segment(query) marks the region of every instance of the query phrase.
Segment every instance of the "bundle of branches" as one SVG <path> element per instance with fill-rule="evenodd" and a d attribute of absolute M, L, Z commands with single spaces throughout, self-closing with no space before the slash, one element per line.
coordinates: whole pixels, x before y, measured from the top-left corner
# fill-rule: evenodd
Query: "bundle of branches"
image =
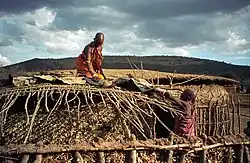
<path fill-rule="evenodd" d="M 120 141 L 131 138 L 132 133 L 139 139 L 145 139 L 152 138 L 154 134 L 154 128 L 155 120 L 160 120 L 155 113 L 154 107 L 162 109 L 166 112 L 170 112 L 174 115 L 181 114 L 170 101 L 162 101 L 161 99 L 151 98 L 138 92 L 123 91 L 118 89 L 100 89 L 92 87 L 82 86 L 58 85 L 39 85 L 41 86 L 7 88 L 0 91 L 1 121 L 1 144 L 8 144 L 38 143 L 47 144 L 67 144 L 78 143 L 84 141 L 95 141 L 102 139 L 107 141 L 112 140 Z M 166 126 L 162 123 L 166 130 L 170 130 Z"/>

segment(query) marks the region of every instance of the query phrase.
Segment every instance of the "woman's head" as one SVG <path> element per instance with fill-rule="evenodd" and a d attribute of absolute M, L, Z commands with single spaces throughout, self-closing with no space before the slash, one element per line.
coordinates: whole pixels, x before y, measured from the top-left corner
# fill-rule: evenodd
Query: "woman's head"
<path fill-rule="evenodd" d="M 181 93 L 180 99 L 187 102 L 188 101 L 192 101 L 190 102 L 195 103 L 196 96 L 193 90 L 189 89 L 185 89 L 182 94 Z"/>
<path fill-rule="evenodd" d="M 104 42 L 104 34 L 102 33 L 98 33 L 95 35 L 94 42 L 96 46 L 102 46 Z"/>

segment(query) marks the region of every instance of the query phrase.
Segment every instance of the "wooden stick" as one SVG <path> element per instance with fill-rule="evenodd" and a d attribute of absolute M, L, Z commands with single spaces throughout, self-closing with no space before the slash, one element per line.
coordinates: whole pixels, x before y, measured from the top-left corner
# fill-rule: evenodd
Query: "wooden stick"
<path fill-rule="evenodd" d="M 207 157 L 206 159 L 207 150 L 205 149 L 201 151 L 200 154 L 200 163 L 206 163 Z"/>
<path fill-rule="evenodd" d="M 226 162 L 228 163 L 232 163 L 233 161 L 232 156 L 233 158 L 232 151 L 232 147 L 228 147 L 227 156 Z"/>
<path fill-rule="evenodd" d="M 157 120 L 156 116 L 154 116 L 153 129 L 153 138 L 156 138 L 157 134 L 156 136 L 156 124 Z"/>
<path fill-rule="evenodd" d="M 20 161 L 20 163 L 28 163 L 29 159 L 29 155 L 23 155 Z"/>
<path fill-rule="evenodd" d="M 105 156 L 104 152 L 98 152 L 99 162 L 100 163 L 105 163 Z"/>
<path fill-rule="evenodd" d="M 211 102 L 212 100 L 209 101 L 208 115 L 208 124 L 209 122 L 208 129 L 208 134 L 206 135 L 210 135 L 211 131 L 211 109 L 212 105 Z"/>
<path fill-rule="evenodd" d="M 40 107 L 40 105 L 41 101 L 44 96 L 44 92 L 42 92 L 42 94 L 38 101 L 34 112 L 32 116 L 31 123 L 30 121 L 30 126 L 25 139 L 24 142 L 24 144 L 26 144 L 28 140 L 30 134 L 32 130 L 34 121 L 35 121 L 35 118 Z"/>
<path fill-rule="evenodd" d="M 29 124 L 29 119 L 28 106 L 28 102 L 31 96 L 31 94 L 30 92 L 26 100 L 25 105 L 25 111 L 27 118 L 26 126 L 27 125 Z"/>
<path fill-rule="evenodd" d="M 5 160 L 12 161 L 13 163 L 13 160 L 18 161 L 20 159 L 16 158 L 7 156 L 0 156 L 0 158 L 4 159 Z"/>
<path fill-rule="evenodd" d="M 243 163 L 243 159 L 244 149 L 244 145 L 239 145 L 235 148 L 236 158 L 236 162 L 239 163 Z"/>
<path fill-rule="evenodd" d="M 187 153 L 185 152 L 181 152 L 179 159 L 179 163 L 184 163 L 185 162 L 185 158 Z"/>
<path fill-rule="evenodd" d="M 132 163 L 136 163 L 137 157 L 136 159 L 137 153 L 135 148 L 134 150 L 130 151 L 129 156 L 129 162 Z M 136 139 L 135 135 L 131 135 L 131 139 L 133 141 L 131 142 L 136 141 Z"/>
<path fill-rule="evenodd" d="M 106 95 L 113 104 L 114 105 L 118 116 L 121 120 L 122 124 L 123 127 L 127 138 L 130 139 L 131 134 L 129 129 L 123 117 L 122 116 L 120 109 L 117 105 L 111 98 L 108 94 L 107 92 Z M 113 93 L 112 95 L 114 96 Z"/>
<path fill-rule="evenodd" d="M 37 157 L 36 158 L 34 162 L 35 163 L 41 163 L 42 161 L 42 156 L 43 155 L 39 154 L 35 156 Z"/>
<path fill-rule="evenodd" d="M 218 107 L 217 109 L 218 101 L 219 100 L 217 100 L 214 106 L 214 131 L 213 136 L 217 135 L 217 124 L 219 123 L 217 119 L 218 112 L 217 111 Z"/>
<path fill-rule="evenodd" d="M 246 162 L 250 162 L 250 153 L 249 146 L 245 145 L 244 148 L 245 154 L 245 156 L 244 159 L 245 157 L 244 161 Z"/>
<path fill-rule="evenodd" d="M 194 78 L 184 81 L 184 82 L 172 84 L 172 86 L 181 85 L 191 81 L 199 78 L 205 75 L 203 74 L 204 75 L 200 75 Z"/>
<path fill-rule="evenodd" d="M 203 109 L 203 133 L 206 133 L 206 109 Z"/>
<path fill-rule="evenodd" d="M 141 60 L 141 69 L 142 75 L 142 79 L 144 79 L 143 66 L 143 62 Z"/>
<path fill-rule="evenodd" d="M 157 85 L 160 85 L 159 78 L 159 71 L 157 71 Z"/>
<path fill-rule="evenodd" d="M 240 99 L 238 102 L 237 112 L 238 114 L 238 128 L 239 126 L 238 131 L 240 135 L 241 132 L 241 122 L 240 109 Z"/>
<path fill-rule="evenodd" d="M 93 144 L 86 143 L 70 145 L 57 145 L 53 144 L 49 145 L 43 145 L 39 146 L 36 144 L 30 144 L 24 145 L 26 144 L 19 145 L 1 146 L 0 149 L 0 154 L 17 154 L 15 153 L 24 154 L 34 154 L 41 153 L 39 154 L 52 153 L 68 152 L 75 151 L 118 151 L 123 150 L 121 151 L 141 150 L 156 150 L 154 149 L 163 150 L 174 150 L 182 148 L 190 148 L 190 144 L 186 144 L 164 145 L 147 145 L 146 140 L 144 144 L 143 142 L 145 141 L 139 141 L 135 143 L 130 142 L 124 143 L 118 143 L 114 144 L 113 142 L 108 143 L 108 142 L 104 143 L 104 146 L 97 144 L 91 145 Z M 199 151 L 199 147 L 203 144 L 201 143 L 192 144 L 192 147 L 196 147 Z M 217 144 L 216 148 L 217 147 L 222 146 L 225 144 Z M 225 145 L 231 145 L 234 143 L 229 143 Z M 246 144 L 247 142 L 243 143 Z M 214 147 L 209 147 L 212 148 Z"/>
<path fill-rule="evenodd" d="M 169 150 L 167 156 L 167 163 L 171 163 L 172 162 L 173 152 L 172 150 Z M 174 136 L 173 134 L 170 134 L 170 145 L 172 145 L 173 144 Z"/>
<path fill-rule="evenodd" d="M 230 118 L 231 116 L 230 115 L 229 102 L 230 104 L 229 100 L 229 98 L 227 102 L 228 102 L 227 105 L 228 103 L 227 108 L 227 120 L 229 120 L 228 126 L 228 130 L 227 134 L 231 133 L 231 123 L 230 123 L 232 119 Z"/>
<path fill-rule="evenodd" d="M 202 108 L 200 108 L 199 111 L 199 120 L 200 126 L 199 124 L 200 131 L 199 129 L 199 134 L 200 136 L 203 131 L 201 130 L 203 129 L 202 126 Z"/>
<path fill-rule="evenodd" d="M 84 160 L 83 159 L 80 153 L 78 152 L 74 152 L 74 159 L 76 163 L 83 163 Z"/>
<path fill-rule="evenodd" d="M 233 108 L 232 112 L 233 116 L 232 117 L 232 133 L 235 134 L 235 105 L 233 99 L 234 101 L 233 97 L 233 95 L 231 100 L 232 106 L 232 110 Z"/>
<path fill-rule="evenodd" d="M 129 59 L 130 58 L 126 58 L 130 65 L 132 70 L 133 70 L 133 73 L 135 77 L 135 71 L 132 64 Z"/>

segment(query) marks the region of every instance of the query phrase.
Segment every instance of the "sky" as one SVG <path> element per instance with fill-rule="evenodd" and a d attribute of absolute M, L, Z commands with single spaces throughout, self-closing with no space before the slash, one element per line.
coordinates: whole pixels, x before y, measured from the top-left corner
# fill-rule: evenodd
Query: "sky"
<path fill-rule="evenodd" d="M 83 0 L 1 0 L 0 7 L 0 65 L 7 65 L 35 58 L 53 58 L 76 57 L 80 54 L 85 45 L 92 41 L 94 36 L 98 32 L 103 32 L 105 35 L 105 40 L 103 52 L 104 55 L 172 55 L 211 59 L 239 65 L 250 65 L 250 0 Z"/>

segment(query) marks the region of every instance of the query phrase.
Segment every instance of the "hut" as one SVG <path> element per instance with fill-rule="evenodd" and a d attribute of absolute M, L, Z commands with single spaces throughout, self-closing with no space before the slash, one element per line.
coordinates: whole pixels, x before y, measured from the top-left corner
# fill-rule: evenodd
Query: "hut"
<path fill-rule="evenodd" d="M 176 135 L 171 132 L 171 126 L 167 125 L 159 115 L 154 108 L 159 108 L 170 115 L 181 115 L 182 113 L 173 107 L 170 101 L 157 98 L 151 98 L 139 92 L 133 92 L 117 88 L 98 88 L 84 84 L 84 81 L 76 77 L 69 71 L 61 71 L 47 72 L 42 75 L 36 74 L 14 78 L 14 87 L 1 88 L 0 92 L 1 120 L 0 128 L 1 136 L 1 142 L 0 151 L 2 160 L 7 160 L 27 162 L 34 160 L 38 162 L 68 162 L 72 161 L 79 162 L 126 162 L 147 162 L 168 161 L 192 162 L 198 159 L 202 162 L 208 160 L 226 162 L 231 159 L 233 154 L 231 148 L 224 148 L 234 144 L 234 151 L 238 151 L 236 160 L 242 160 L 244 149 L 241 143 L 249 144 L 248 138 L 241 135 L 230 136 L 230 119 L 228 107 L 228 94 L 223 85 L 237 83 L 237 81 L 221 78 L 203 76 L 172 74 L 149 71 L 113 70 L 106 70 L 106 74 L 111 80 L 120 77 L 126 77 L 128 73 L 138 80 L 142 78 L 155 86 L 164 87 L 177 97 L 186 87 L 192 87 L 197 95 L 197 118 L 198 126 L 197 137 L 183 138 Z M 170 138 L 155 138 L 157 124 L 162 126 L 167 133 L 171 133 Z M 227 156 L 219 158 L 220 154 Z M 222 147 L 219 149 L 212 149 L 215 147 Z"/>

